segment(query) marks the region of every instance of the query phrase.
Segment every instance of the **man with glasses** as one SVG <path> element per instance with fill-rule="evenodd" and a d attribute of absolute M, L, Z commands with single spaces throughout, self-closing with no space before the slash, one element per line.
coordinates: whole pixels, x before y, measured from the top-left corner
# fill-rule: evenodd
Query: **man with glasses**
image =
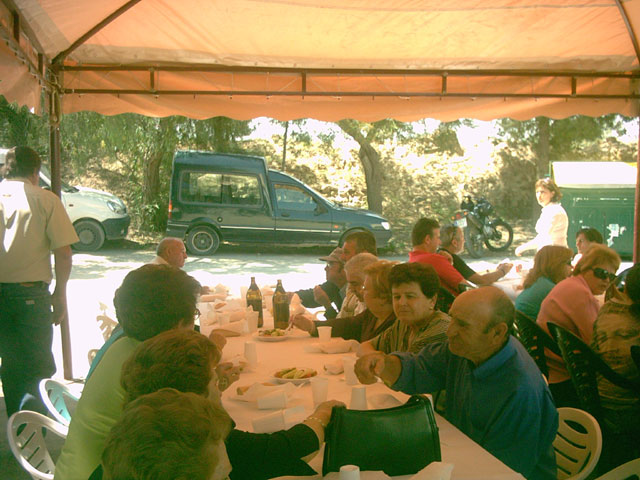
<path fill-rule="evenodd" d="M 318 285 L 311 289 L 298 290 L 297 293 L 301 300 L 303 305 L 308 308 L 325 307 L 325 319 L 332 319 L 336 317 L 341 308 L 346 293 L 347 285 L 346 275 L 342 258 L 343 253 L 342 248 L 338 247 L 333 250 L 330 255 L 318 259 L 326 262 L 325 271 L 326 281 L 322 284 Z"/>
<path fill-rule="evenodd" d="M 525 349 L 510 333 L 514 315 L 514 306 L 505 293 L 495 287 L 488 286 L 462 293 L 454 301 L 450 310 L 451 323 L 447 331 L 448 340 L 427 345 L 418 354 L 399 352 L 388 354 L 378 352 L 361 357 L 356 364 L 356 373 L 363 384 L 372 384 L 380 378 L 393 389 L 409 394 L 434 392 L 446 388 L 446 418 L 467 435 L 504 463 L 530 480 L 556 480 L 556 464 L 552 444 L 558 428 L 558 415 L 549 390 L 537 366 Z"/>

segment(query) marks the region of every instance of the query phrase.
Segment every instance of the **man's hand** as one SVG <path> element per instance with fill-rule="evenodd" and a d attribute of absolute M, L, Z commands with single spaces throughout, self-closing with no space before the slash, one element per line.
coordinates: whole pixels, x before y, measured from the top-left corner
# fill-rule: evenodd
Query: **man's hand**
<path fill-rule="evenodd" d="M 325 308 L 329 308 L 330 305 L 331 307 L 331 301 L 327 294 L 326 293 L 322 288 L 320 285 L 316 285 L 313 290 L 314 294 L 314 298 L 317 303 L 325 307 Z"/>
<path fill-rule="evenodd" d="M 51 297 L 52 306 L 53 310 L 52 321 L 54 325 L 58 325 L 66 318 L 68 313 L 67 309 L 67 305 L 66 292 L 60 290 L 56 288 L 53 293 Z"/>
<path fill-rule="evenodd" d="M 365 355 L 358 359 L 355 365 L 355 372 L 360 382 L 364 384 L 371 384 L 376 382 L 376 377 L 380 378 L 388 385 L 393 385 L 398 379 L 402 371 L 402 364 L 400 359 L 394 355 L 386 355 L 381 352 L 376 352 L 371 354 Z"/>
<path fill-rule="evenodd" d="M 378 377 L 381 375 L 385 365 L 385 355 L 381 352 L 374 352 L 376 353 L 369 354 L 362 357 L 357 360 L 355 366 L 355 372 L 360 382 L 364 384 L 372 384 L 376 382 Z"/>
<path fill-rule="evenodd" d="M 302 330 L 310 333 L 314 333 L 316 329 L 315 324 L 312 319 L 310 319 L 307 315 L 303 314 L 296 314 L 291 316 L 290 323 L 296 327 Z"/>
<path fill-rule="evenodd" d="M 513 263 L 502 263 L 497 266 L 497 270 L 501 272 L 503 275 L 504 276 L 508 274 L 512 268 L 513 267 Z"/>

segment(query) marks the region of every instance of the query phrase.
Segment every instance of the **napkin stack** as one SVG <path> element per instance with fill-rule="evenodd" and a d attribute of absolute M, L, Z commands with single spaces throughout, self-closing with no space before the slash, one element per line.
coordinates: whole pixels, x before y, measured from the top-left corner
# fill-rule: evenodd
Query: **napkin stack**
<path fill-rule="evenodd" d="M 335 338 L 329 342 L 323 343 L 315 343 L 305 346 L 304 350 L 309 353 L 323 353 L 332 354 L 354 352 L 358 351 L 360 344 L 355 340 L 347 340 Z"/>

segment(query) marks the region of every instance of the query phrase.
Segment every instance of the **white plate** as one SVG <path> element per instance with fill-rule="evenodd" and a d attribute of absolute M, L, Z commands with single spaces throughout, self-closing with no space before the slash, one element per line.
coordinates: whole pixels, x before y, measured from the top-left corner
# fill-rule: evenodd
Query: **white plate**
<path fill-rule="evenodd" d="M 309 382 L 311 378 L 315 377 L 317 374 L 311 377 L 296 379 L 286 379 L 275 377 L 272 378 L 271 381 L 284 384 L 287 383 L 291 383 L 295 385 L 301 385 Z"/>
<path fill-rule="evenodd" d="M 263 336 L 258 332 L 257 332 L 252 336 L 257 340 L 267 342 L 278 342 L 282 341 L 287 340 L 288 336 L 288 334 L 287 334 L 280 336 Z"/>
<path fill-rule="evenodd" d="M 317 371 L 316 370 L 316 374 L 310 377 L 304 378 L 296 378 L 298 379 L 293 378 L 289 379 L 290 378 L 281 378 L 277 377 L 274 375 L 271 380 L 272 381 L 279 383 L 292 383 L 295 385 L 301 385 L 306 383 L 310 381 L 310 379 L 318 375 Z"/>

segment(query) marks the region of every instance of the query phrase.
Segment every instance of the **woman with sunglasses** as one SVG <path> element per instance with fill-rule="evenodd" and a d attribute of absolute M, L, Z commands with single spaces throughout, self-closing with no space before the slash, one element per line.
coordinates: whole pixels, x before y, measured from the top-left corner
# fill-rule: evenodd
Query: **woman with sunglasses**
<path fill-rule="evenodd" d="M 537 181 L 535 185 L 536 200 L 542 208 L 540 216 L 536 223 L 535 229 L 537 234 L 535 238 L 519 246 L 515 250 L 515 255 L 520 256 L 525 252 L 529 250 L 540 250 L 543 246 L 550 245 L 555 245 L 568 247 L 567 241 L 568 219 L 566 212 L 560 203 L 562 196 L 560 189 L 551 178 L 542 178 Z"/>
<path fill-rule="evenodd" d="M 621 262 L 619 255 L 613 250 L 603 245 L 593 245 L 585 253 L 574 269 L 572 276 L 558 283 L 550 292 L 542 303 L 536 322 L 548 333 L 547 323 L 552 322 L 574 333 L 586 343 L 591 343 L 594 323 L 600 306 L 596 296 L 603 294 L 613 280 Z M 578 406 L 577 396 L 562 358 L 545 349 L 549 371 L 549 386 L 557 407 L 570 406 Z"/>

